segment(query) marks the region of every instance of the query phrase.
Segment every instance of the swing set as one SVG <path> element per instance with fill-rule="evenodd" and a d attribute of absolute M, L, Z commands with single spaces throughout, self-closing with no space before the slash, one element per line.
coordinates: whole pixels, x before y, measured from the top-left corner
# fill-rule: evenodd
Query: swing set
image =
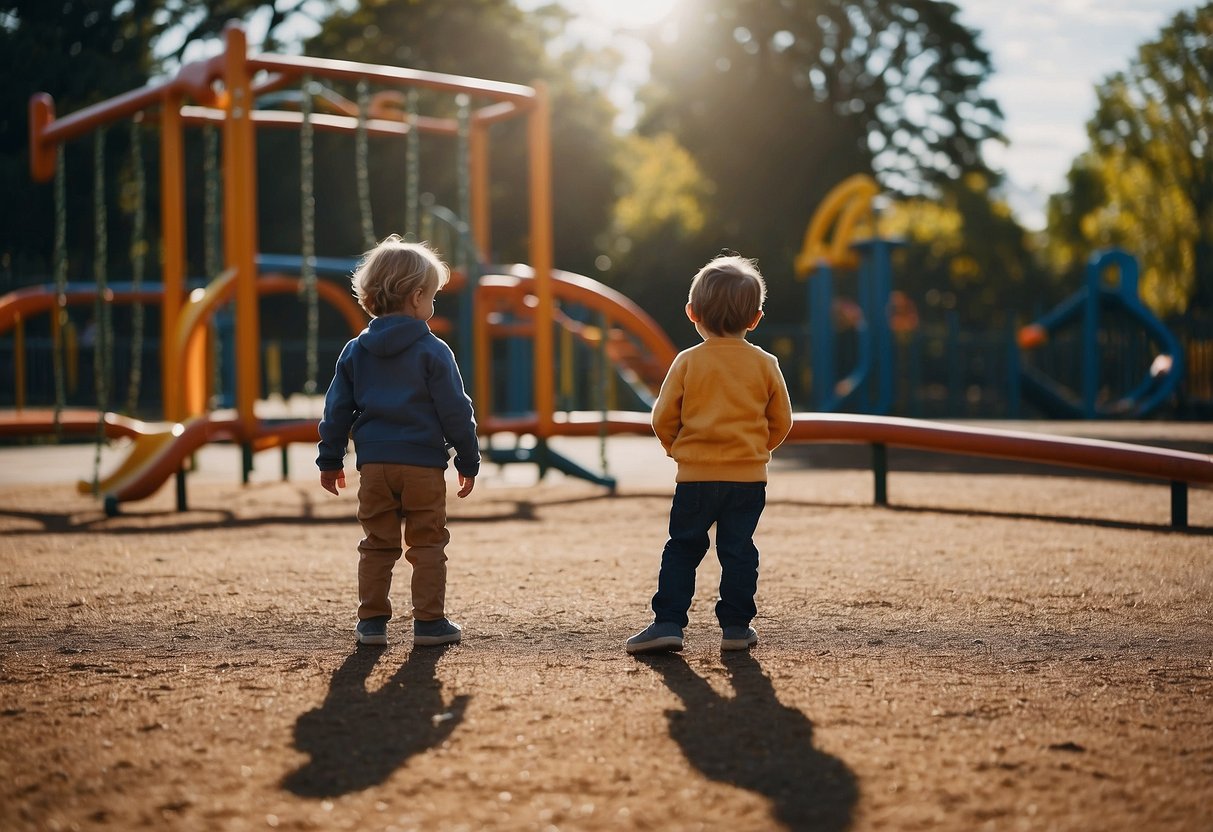
<path fill-rule="evenodd" d="M 258 416 L 264 386 L 259 298 L 270 293 L 297 292 L 307 305 L 305 394 L 317 394 L 320 299 L 337 308 L 355 334 L 366 319 L 350 297 L 347 284 L 323 279 L 321 271 L 347 276 L 355 261 L 318 258 L 315 245 L 314 138 L 317 130 L 353 134 L 361 233 L 366 248 L 377 241 L 370 205 L 369 137 L 402 137 L 406 143 L 406 235 L 433 241 L 444 232 L 448 242 L 437 245 L 456 273 L 446 290 L 459 292 L 458 321 L 433 320 L 435 331 L 455 334 L 454 346 L 476 401 L 481 432 L 489 437 L 487 456 L 498 463 L 529 462 L 614 486 L 608 474 L 588 471 L 550 450 L 551 436 L 650 432 L 647 413 L 612 410 L 618 387 L 631 388 L 642 401 L 653 394 L 676 349 L 652 319 L 625 297 L 590 279 L 553 270 L 549 111 L 546 89 L 404 68 L 295 56 L 249 53 L 244 31 L 235 23 L 226 28 L 223 53 L 183 67 L 175 76 L 60 117 L 49 94 L 37 94 L 30 100 L 30 168 L 35 181 L 54 181 L 56 197 L 55 285 L 0 298 L 0 328 L 20 333 L 23 320 L 42 310 L 52 314 L 57 402 L 53 414 L 21 410 L 0 422 L 0 434 L 96 431 L 98 452 L 93 481 L 81 485 L 103 498 L 107 513 L 117 513 L 119 503 L 147 497 L 176 474 L 178 507 L 185 509 L 185 472 L 195 451 L 207 442 L 228 441 L 242 447 L 242 477 L 247 483 L 255 452 L 271 448 L 285 449 L 291 443 L 317 441 L 315 420 L 278 421 Z M 148 251 L 141 208 L 136 214 L 130 286 L 109 285 L 107 271 L 103 139 L 114 124 L 129 120 L 138 203 L 144 203 L 141 123 L 157 125 L 160 161 L 159 287 L 142 282 Z M 111 304 L 122 300 L 160 304 L 159 352 L 165 428 L 111 413 L 108 360 L 113 348 Z M 490 266 L 489 142 L 492 125 L 518 117 L 526 119 L 530 266 Z M 299 131 L 302 245 L 299 257 L 262 254 L 258 249 L 256 132 L 271 127 Z M 95 250 L 93 287 L 67 284 L 64 144 L 91 134 L 94 138 Z M 97 413 L 80 414 L 64 410 L 62 333 L 68 303 L 93 301 L 99 326 L 95 366 Z M 205 140 L 205 282 L 191 289 L 186 274 L 185 128 L 201 127 Z M 418 146 L 423 133 L 457 139 L 459 213 L 422 203 Z M 232 412 L 209 410 L 215 373 L 213 314 L 230 300 L 234 309 L 233 339 L 227 348 L 234 375 Z M 106 478 L 99 475 L 100 446 L 109 435 L 135 439 L 129 456 Z M 591 410 L 576 410 L 589 377 L 595 380 Z M 512 433 L 515 447 L 493 448 L 492 436 Z M 330 87 L 354 87 L 352 102 Z M 420 113 L 423 101 L 439 114 Z"/>

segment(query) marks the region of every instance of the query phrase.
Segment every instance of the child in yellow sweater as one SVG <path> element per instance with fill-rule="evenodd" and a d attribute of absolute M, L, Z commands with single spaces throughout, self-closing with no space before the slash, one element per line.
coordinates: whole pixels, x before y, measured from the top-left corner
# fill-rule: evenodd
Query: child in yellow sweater
<path fill-rule="evenodd" d="M 625 643 L 629 653 L 681 650 L 695 583 L 695 572 L 709 548 L 709 529 L 716 525 L 716 548 L 722 571 L 715 613 L 722 630 L 722 650 L 745 650 L 758 641 L 751 623 L 754 617 L 759 555 L 752 538 L 764 507 L 768 460 L 790 431 L 792 420 L 790 398 L 776 358 L 746 341 L 745 335 L 760 322 L 767 288 L 755 262 L 724 251 L 700 270 L 691 283 L 686 313 L 704 342 L 677 355 L 664 381 L 653 410 L 652 423 L 657 437 L 678 466 L 667 541 L 662 555 L 657 591 L 652 600 L 655 622 Z"/>

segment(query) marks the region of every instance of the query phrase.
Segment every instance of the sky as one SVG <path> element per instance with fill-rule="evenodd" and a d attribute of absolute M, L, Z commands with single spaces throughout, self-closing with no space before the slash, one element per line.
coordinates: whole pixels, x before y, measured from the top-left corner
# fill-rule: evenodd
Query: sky
<path fill-rule="evenodd" d="M 979 43 L 990 52 L 995 70 L 986 89 L 1002 108 L 1009 145 L 987 147 L 988 161 L 1005 171 L 1013 189 L 1007 195 L 1020 222 L 1033 230 L 1044 227 L 1044 205 L 1048 195 L 1063 190 L 1071 161 L 1088 147 L 1085 125 L 1096 109 L 1095 86 L 1110 74 L 1127 69 L 1141 44 L 1154 39 L 1179 11 L 1198 8 L 1196 0 L 958 0 L 960 22 L 981 32 Z"/>
<path fill-rule="evenodd" d="M 960 9 L 959 18 L 964 25 L 979 30 L 979 43 L 990 52 L 995 71 L 985 89 L 1002 106 L 1009 146 L 993 143 L 985 149 L 990 165 L 1005 172 L 1008 182 L 1006 196 L 1020 223 L 1033 230 L 1044 228 L 1046 197 L 1063 189 L 1071 161 L 1088 147 L 1085 125 L 1095 111 L 1095 86 L 1110 74 L 1127 68 L 1141 44 L 1153 39 L 1178 11 L 1197 8 L 1200 0 L 953 0 Z M 676 2 L 696 2 L 692 0 L 561 0 L 585 19 L 578 26 L 592 41 L 595 28 L 644 24 L 660 18 Z M 632 57 L 620 81 L 625 85 L 641 82 L 646 74 L 647 50 L 616 35 L 610 41 Z M 616 90 L 617 101 L 627 101 L 627 89 Z M 541 0 L 517 0 L 524 8 L 538 4 Z"/>

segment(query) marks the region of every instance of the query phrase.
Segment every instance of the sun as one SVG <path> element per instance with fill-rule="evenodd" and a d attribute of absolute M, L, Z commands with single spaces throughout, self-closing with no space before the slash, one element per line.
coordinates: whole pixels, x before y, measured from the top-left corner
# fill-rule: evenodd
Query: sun
<path fill-rule="evenodd" d="M 566 4 L 574 12 L 583 13 L 594 18 L 603 25 L 613 28 L 644 27 L 658 22 L 665 18 L 680 0 L 569 0 Z"/>

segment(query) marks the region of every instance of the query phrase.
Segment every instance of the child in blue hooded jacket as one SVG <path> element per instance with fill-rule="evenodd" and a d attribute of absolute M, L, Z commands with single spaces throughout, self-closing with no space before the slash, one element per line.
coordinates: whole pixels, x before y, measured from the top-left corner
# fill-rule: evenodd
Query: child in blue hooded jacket
<path fill-rule="evenodd" d="M 349 438 L 353 437 L 359 478 L 357 515 L 365 534 L 359 545 L 357 642 L 384 645 L 393 608 L 389 597 L 393 566 L 403 553 L 412 567 L 411 585 L 415 646 L 458 643 L 462 628 L 446 617 L 446 466 L 453 446 L 461 499 L 471 494 L 481 462 L 474 415 L 451 349 L 428 329 L 436 294 L 449 278 L 449 268 L 427 244 L 408 243 L 393 234 L 366 253 L 351 277 L 359 304 L 373 317 L 367 328 L 343 348 L 325 399 L 317 462 L 322 487 L 336 495 L 345 485 L 343 462 Z"/>

